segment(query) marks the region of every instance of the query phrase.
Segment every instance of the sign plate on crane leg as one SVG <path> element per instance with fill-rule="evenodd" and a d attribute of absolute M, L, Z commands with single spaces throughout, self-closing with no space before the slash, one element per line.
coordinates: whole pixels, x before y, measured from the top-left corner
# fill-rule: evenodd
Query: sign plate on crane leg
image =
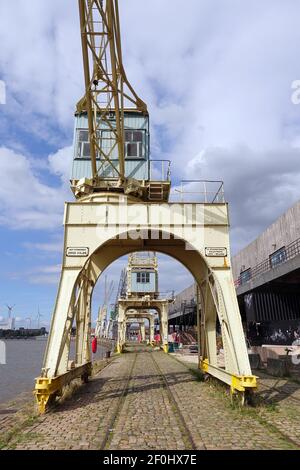
<path fill-rule="evenodd" d="M 87 257 L 89 254 L 89 248 L 85 247 L 68 247 L 66 252 L 66 256 L 71 257 Z"/>
<path fill-rule="evenodd" d="M 206 247 L 205 250 L 205 255 L 208 257 L 226 257 L 227 255 L 227 248 L 225 247 Z"/>

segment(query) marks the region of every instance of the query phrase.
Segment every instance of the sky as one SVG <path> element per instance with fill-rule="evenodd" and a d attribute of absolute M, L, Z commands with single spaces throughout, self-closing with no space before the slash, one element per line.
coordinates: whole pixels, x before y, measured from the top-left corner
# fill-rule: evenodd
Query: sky
<path fill-rule="evenodd" d="M 152 159 L 171 159 L 173 180 L 190 179 L 215 179 L 224 181 L 226 198 L 230 205 L 232 253 L 244 247 L 300 197 L 300 104 L 295 97 L 297 82 L 300 78 L 300 62 L 299 58 L 300 30 L 298 24 L 300 5 L 299 0 L 250 0 L 188 0 L 184 3 L 178 0 L 119 0 L 120 7 L 124 62 L 129 79 L 142 99 L 148 104 L 151 121 Z M 1 258 L 0 281 L 0 317 L 7 316 L 6 304 L 14 306 L 14 315 L 21 319 L 31 316 L 34 322 L 39 309 L 45 324 L 49 323 L 55 299 L 62 255 L 62 218 L 64 201 L 74 200 L 69 188 L 69 177 L 71 166 L 75 104 L 83 94 L 83 77 L 77 0 L 16 0 L 12 2 L 1 0 L 0 7 L 0 235 Z M 179 290 L 193 282 L 190 274 L 174 260 L 161 256 L 161 290 Z M 120 272 L 127 260 L 116 261 L 105 274 L 117 284 Z M 94 311 L 103 300 L 103 275 L 95 292 Z M 6 93 L 6 105 L 1 98 L 4 82 Z M 177 272 L 170 282 L 169 272 Z"/>

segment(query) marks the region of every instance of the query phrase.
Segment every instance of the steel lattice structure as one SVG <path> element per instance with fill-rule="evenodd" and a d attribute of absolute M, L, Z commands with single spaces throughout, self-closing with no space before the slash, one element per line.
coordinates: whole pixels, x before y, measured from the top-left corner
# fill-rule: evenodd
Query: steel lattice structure
<path fill-rule="evenodd" d="M 77 113 L 87 112 L 89 129 L 92 173 L 95 185 L 99 179 L 99 172 L 105 164 L 112 167 L 119 186 L 126 186 L 125 169 L 124 142 L 124 112 L 125 108 L 135 109 L 147 115 L 147 105 L 140 99 L 127 79 L 122 60 L 122 52 L 118 0 L 79 0 L 79 6 L 85 85 L 85 95 L 77 105 Z M 109 138 L 112 144 L 109 153 L 105 152 L 101 143 L 100 130 L 104 123 L 110 131 Z M 116 148 L 118 152 L 118 168 L 113 162 L 111 157 Z M 110 113 L 114 114 L 116 125 L 112 125 Z M 97 167 L 97 159 L 101 160 L 101 165 Z"/>

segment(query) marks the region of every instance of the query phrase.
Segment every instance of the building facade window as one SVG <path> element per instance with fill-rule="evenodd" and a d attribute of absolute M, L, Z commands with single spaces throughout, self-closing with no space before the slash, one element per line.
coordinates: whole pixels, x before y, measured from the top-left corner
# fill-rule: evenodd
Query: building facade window
<path fill-rule="evenodd" d="M 271 254 L 269 258 L 270 260 L 270 266 L 273 268 L 282 263 L 286 261 L 287 258 L 286 249 L 287 248 L 283 247 Z"/>
<path fill-rule="evenodd" d="M 144 272 L 138 272 L 137 275 L 137 283 L 149 283 L 150 281 L 150 273 Z"/>
<path fill-rule="evenodd" d="M 243 284 L 247 282 L 251 279 L 251 268 L 246 269 L 248 270 L 241 271 L 240 276 L 240 284 Z"/>

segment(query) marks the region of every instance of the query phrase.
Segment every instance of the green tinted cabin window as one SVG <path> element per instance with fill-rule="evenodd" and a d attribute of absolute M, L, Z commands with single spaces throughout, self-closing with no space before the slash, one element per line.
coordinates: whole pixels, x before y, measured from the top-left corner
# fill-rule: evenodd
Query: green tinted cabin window
<path fill-rule="evenodd" d="M 136 143 L 127 143 L 127 155 L 125 156 L 130 157 L 138 157 L 138 144 Z"/>
<path fill-rule="evenodd" d="M 137 283 L 149 283 L 150 281 L 150 273 L 143 272 L 139 272 L 138 274 L 137 272 Z"/>
<path fill-rule="evenodd" d="M 78 151 L 77 158 L 89 158 L 90 156 L 90 149 L 89 136 L 89 132 L 86 130 L 80 130 L 78 133 Z"/>
<path fill-rule="evenodd" d="M 145 138 L 145 132 L 141 130 L 130 131 L 126 130 L 125 133 L 125 154 L 126 158 L 145 158 L 145 148 L 144 144 Z"/>

